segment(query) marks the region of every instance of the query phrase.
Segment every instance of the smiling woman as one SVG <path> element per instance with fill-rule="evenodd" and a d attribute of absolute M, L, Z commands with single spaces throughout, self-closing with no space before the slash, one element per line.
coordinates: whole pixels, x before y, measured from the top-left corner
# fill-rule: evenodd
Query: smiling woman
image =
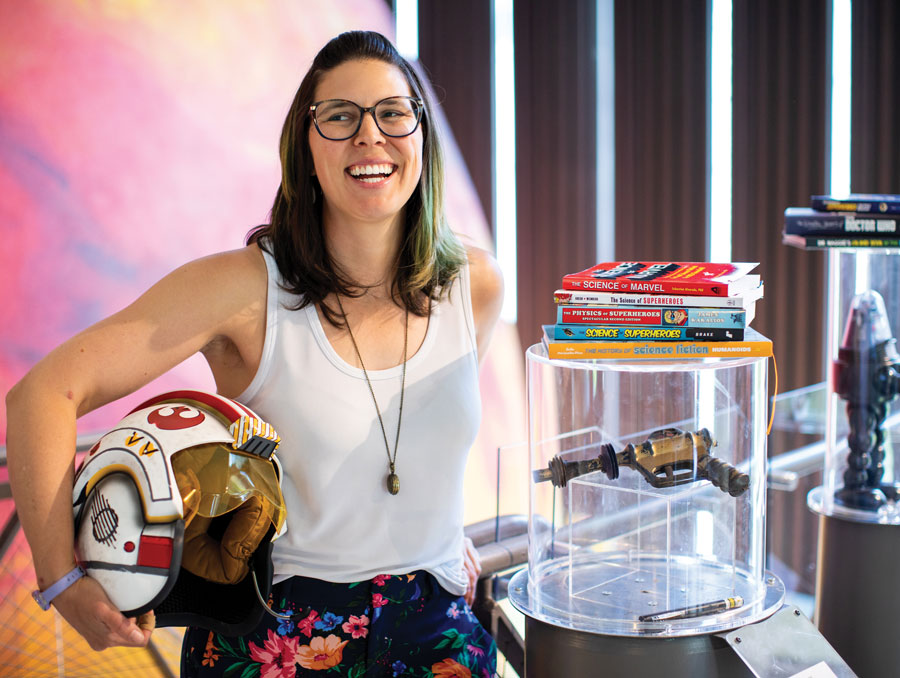
<path fill-rule="evenodd" d="M 452 235 L 444 217 L 444 175 L 443 154 L 429 93 L 414 70 L 394 49 L 390 54 L 379 45 L 362 40 L 350 51 L 336 45 L 326 46 L 317 56 L 294 98 L 281 135 L 282 181 L 273 206 L 271 221 L 250 237 L 271 239 L 275 258 L 288 286 L 311 304 L 322 303 L 336 280 L 343 293 L 351 292 L 348 282 L 331 264 L 321 220 L 363 217 L 366 222 L 392 214 L 401 221 L 403 246 L 399 250 L 397 292 L 415 315 L 427 315 L 427 297 L 452 279 L 466 255 L 457 239 Z M 350 102 L 359 117 L 355 134 L 342 140 L 331 139 L 318 128 L 319 106 L 334 98 Z M 416 110 L 416 123 L 410 132 L 396 138 L 382 132 L 376 123 L 375 108 L 383 100 L 405 97 Z M 340 196 L 367 182 L 351 179 L 352 174 L 369 173 L 369 166 L 389 165 L 389 191 L 375 191 L 361 204 L 359 191 L 352 191 L 346 200 Z M 321 307 L 329 323 L 338 320 L 329 303 Z M 326 201 L 316 202 L 326 185 L 334 190 Z M 375 209 L 373 215 L 357 214 L 367 209 Z M 372 107 L 371 116 L 359 110 Z"/>
<path fill-rule="evenodd" d="M 386 38 L 375 32 L 350 32 L 333 39 L 320 51 L 302 82 L 284 124 L 281 141 L 282 177 L 268 223 L 251 232 L 246 248 L 193 261 L 161 280 L 126 309 L 82 332 L 50 353 L 10 392 L 8 446 L 10 478 L 22 524 L 32 548 L 40 588 L 45 591 L 74 566 L 71 535 L 72 507 L 55 499 L 71 492 L 72 453 L 67 444 L 77 416 L 133 391 L 196 352 L 210 365 L 219 393 L 250 407 L 280 432 L 287 531 L 273 544 L 274 585 L 264 622 L 246 637 L 232 638 L 194 627 L 184 635 L 183 676 L 207 676 L 287 669 L 299 677 L 327 667 L 336 676 L 437 674 L 451 664 L 460 675 L 492 675 L 496 659 L 495 644 L 468 609 L 479 567 L 472 545 L 463 538 L 463 471 L 480 423 L 479 367 L 499 314 L 503 282 L 491 255 L 459 243 L 444 219 L 442 154 L 428 96 L 414 72 Z M 53 599 L 58 611 L 96 648 L 146 644 L 149 634 L 116 610 L 97 581 L 84 576 Z M 321 126 L 348 124 L 340 135 Z"/>
<path fill-rule="evenodd" d="M 309 142 L 316 177 L 325 196 L 323 220 L 326 229 L 337 229 L 350 220 L 381 224 L 398 234 L 402 233 L 403 209 L 419 182 L 422 172 L 423 133 L 419 124 L 421 114 L 410 93 L 406 78 L 399 68 L 379 60 L 367 59 L 347 61 L 329 71 L 320 80 L 315 90 L 316 103 L 310 106 L 310 113 L 315 124 L 309 128 Z M 359 189 L 371 191 L 359 194 Z M 396 222 L 390 226 L 385 220 Z"/>

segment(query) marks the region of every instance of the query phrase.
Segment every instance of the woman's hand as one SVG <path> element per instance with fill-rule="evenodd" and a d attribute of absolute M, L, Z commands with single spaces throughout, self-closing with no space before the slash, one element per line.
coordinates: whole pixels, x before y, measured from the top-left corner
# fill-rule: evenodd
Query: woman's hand
<path fill-rule="evenodd" d="M 476 593 L 478 579 L 482 569 L 479 555 L 473 541 L 468 537 L 464 537 L 464 570 L 468 579 L 468 585 L 467 590 L 464 596 L 466 603 L 471 606 L 473 604 Z"/>
<path fill-rule="evenodd" d="M 146 614 L 137 619 L 125 617 L 110 601 L 100 584 L 90 577 L 83 577 L 53 600 L 53 604 L 70 625 L 86 640 L 92 649 L 98 651 L 115 646 L 146 647 L 155 624 L 155 618 L 152 612 Z"/>

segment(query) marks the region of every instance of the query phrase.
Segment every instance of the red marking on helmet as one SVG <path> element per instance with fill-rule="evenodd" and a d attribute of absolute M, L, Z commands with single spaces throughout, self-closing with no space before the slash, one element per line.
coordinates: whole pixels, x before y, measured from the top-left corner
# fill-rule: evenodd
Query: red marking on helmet
<path fill-rule="evenodd" d="M 178 390 L 165 393 L 150 399 L 133 409 L 131 413 L 165 402 L 170 402 L 180 400 L 193 400 L 222 414 L 228 421 L 233 423 L 244 413 L 258 418 L 249 408 L 236 401 L 232 401 L 216 394 L 201 391 L 189 390 Z"/>
<path fill-rule="evenodd" d="M 147 420 L 149 423 L 163 430 L 179 430 L 193 427 L 198 425 L 205 419 L 205 415 L 201 412 L 192 408 L 181 405 L 175 405 L 173 406 L 165 406 L 155 410 L 148 415 Z M 196 412 L 195 416 L 188 417 L 181 414 L 187 412 Z M 162 415 L 162 411 L 171 410 L 171 414 Z"/>
<path fill-rule="evenodd" d="M 171 562 L 173 551 L 173 540 L 170 538 L 146 535 L 141 535 L 137 566 L 141 566 L 168 569 Z"/>
<path fill-rule="evenodd" d="M 129 553 L 133 552 L 135 548 L 135 544 L 131 541 L 127 541 L 124 545 L 124 550 Z"/>

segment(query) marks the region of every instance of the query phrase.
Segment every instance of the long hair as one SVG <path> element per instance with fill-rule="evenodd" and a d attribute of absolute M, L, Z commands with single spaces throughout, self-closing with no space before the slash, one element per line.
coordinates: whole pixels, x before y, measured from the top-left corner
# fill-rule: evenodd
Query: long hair
<path fill-rule="evenodd" d="M 321 302 L 331 293 L 357 297 L 365 292 L 363 287 L 340 272 L 326 248 L 322 220 L 322 192 L 312 171 L 313 164 L 309 141 L 311 118 L 309 111 L 316 89 L 324 74 L 349 60 L 375 59 L 397 67 L 404 75 L 413 94 L 424 102 L 422 173 L 417 187 L 406 204 L 401 247 L 391 288 L 394 295 L 412 314 L 423 316 L 428 314 L 431 300 L 439 299 L 451 283 L 465 259 L 465 250 L 445 221 L 443 199 L 444 173 L 442 151 L 430 96 L 417 74 L 386 37 L 376 32 L 352 31 L 339 34 L 321 49 L 299 86 L 283 126 L 280 141 L 280 156 L 282 175 L 268 223 L 251 230 L 246 242 L 254 242 L 274 256 L 286 290 L 300 296 L 296 309 L 318 303 L 328 321 L 337 326 L 344 324 L 337 312 Z"/>

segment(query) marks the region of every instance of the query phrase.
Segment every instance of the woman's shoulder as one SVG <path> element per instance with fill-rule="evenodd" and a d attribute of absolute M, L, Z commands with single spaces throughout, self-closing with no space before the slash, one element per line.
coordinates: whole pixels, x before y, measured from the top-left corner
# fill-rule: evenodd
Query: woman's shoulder
<path fill-rule="evenodd" d="M 222 268 L 228 272 L 237 274 L 259 272 L 265 273 L 265 263 L 262 252 L 258 245 L 254 243 L 240 248 L 214 253 L 188 262 L 185 266 L 201 268 Z"/>
<path fill-rule="evenodd" d="M 187 262 L 171 272 L 153 286 L 131 306 L 138 315 L 150 315 L 165 319 L 171 314 L 191 313 L 197 322 L 204 321 L 217 325 L 229 322 L 249 308 L 264 308 L 267 294 L 267 279 L 266 264 L 258 247 L 253 245 L 239 249 L 213 254 Z"/>
<path fill-rule="evenodd" d="M 503 289 L 503 278 L 501 270 L 497 261 L 493 254 L 482 248 L 467 243 L 466 250 L 472 292 L 473 302 L 477 304 L 479 300 L 486 301 L 502 297 Z"/>
<path fill-rule="evenodd" d="M 267 276 L 266 264 L 261 251 L 257 245 L 252 244 L 242 248 L 217 253 L 193 260 L 176 269 L 171 275 L 181 277 L 189 284 L 196 284 L 195 291 L 208 291 L 223 294 L 240 294 L 258 292 L 265 292 Z"/>
<path fill-rule="evenodd" d="M 502 306 L 504 289 L 502 272 L 496 259 L 490 252 L 481 248 L 466 244 L 470 280 L 472 309 L 475 325 L 479 359 L 485 355 L 489 341 L 500 314 Z"/>

